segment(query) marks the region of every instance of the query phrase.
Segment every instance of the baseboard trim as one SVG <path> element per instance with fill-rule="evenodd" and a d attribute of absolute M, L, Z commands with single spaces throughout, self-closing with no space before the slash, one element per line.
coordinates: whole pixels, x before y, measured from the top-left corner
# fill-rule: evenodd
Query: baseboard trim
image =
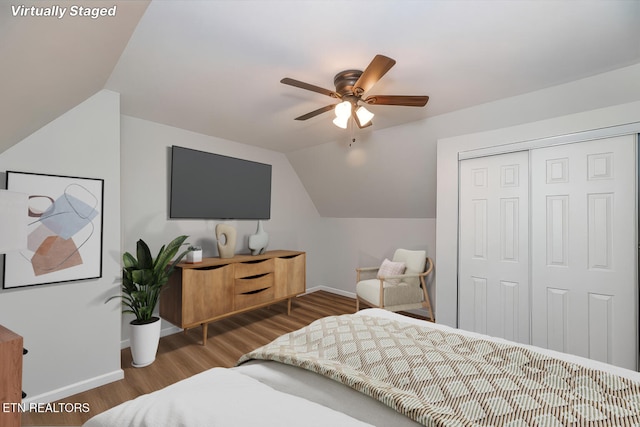
<path fill-rule="evenodd" d="M 28 397 L 21 402 L 25 404 L 36 403 L 49 403 L 98 387 L 120 380 L 124 378 L 124 372 L 121 368 L 117 370 L 103 375 L 95 377 L 76 383 L 65 386 L 58 389 L 37 395 Z"/>
<path fill-rule="evenodd" d="M 313 286 L 315 287 L 308 288 L 305 293 L 305 294 L 309 294 L 318 291 L 324 291 L 335 294 L 355 299 L 356 295 L 354 292 L 350 292 L 326 286 Z"/>

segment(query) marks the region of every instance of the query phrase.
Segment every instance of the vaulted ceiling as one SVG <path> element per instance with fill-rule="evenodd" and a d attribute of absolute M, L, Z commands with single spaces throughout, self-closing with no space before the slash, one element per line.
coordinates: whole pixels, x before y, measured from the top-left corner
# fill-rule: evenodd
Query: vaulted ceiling
<path fill-rule="evenodd" d="M 640 2 L 633 0 L 591 1 L 459 1 L 455 0 L 303 1 L 251 0 L 239 1 L 60 1 L 20 1 L 26 6 L 60 5 L 117 6 L 117 16 L 97 19 L 73 17 L 55 18 L 13 16 L 15 3 L 3 2 L 0 12 L 0 70 L 0 153 L 104 87 L 121 93 L 121 113 L 239 142 L 287 152 L 336 140 L 344 132 L 333 125 L 331 111 L 306 121 L 293 121 L 295 117 L 334 102 L 330 97 L 278 83 L 285 76 L 333 90 L 333 75 L 345 69 L 364 69 L 378 52 L 395 59 L 398 63 L 370 90 L 370 94 L 430 95 L 426 108 L 375 106 L 370 108 L 376 115 L 369 132 L 560 84 L 640 62 Z"/>

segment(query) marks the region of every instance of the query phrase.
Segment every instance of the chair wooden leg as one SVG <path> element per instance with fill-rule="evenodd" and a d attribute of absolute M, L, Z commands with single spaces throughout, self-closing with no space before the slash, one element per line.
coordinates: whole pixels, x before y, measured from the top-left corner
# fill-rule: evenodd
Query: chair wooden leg
<path fill-rule="evenodd" d="M 359 298 L 360 297 L 356 296 L 356 311 L 357 313 L 360 309 L 360 303 Z"/>
<path fill-rule="evenodd" d="M 425 292 L 425 302 L 424 300 L 427 309 L 429 310 L 429 314 L 430 318 L 429 318 L 431 322 L 435 322 L 435 317 L 428 293 L 425 288 L 424 294 Z"/>
<path fill-rule="evenodd" d="M 429 310 L 429 319 L 431 322 L 435 322 L 435 318 L 427 289 L 426 282 L 422 276 L 421 279 L 421 283 L 424 296 L 423 306 Z"/>
<path fill-rule="evenodd" d="M 429 315 L 428 320 L 435 323 L 435 319 L 432 307 L 429 300 L 428 299 L 424 302 L 423 303 L 423 307 L 424 307 L 429 311 Z"/>

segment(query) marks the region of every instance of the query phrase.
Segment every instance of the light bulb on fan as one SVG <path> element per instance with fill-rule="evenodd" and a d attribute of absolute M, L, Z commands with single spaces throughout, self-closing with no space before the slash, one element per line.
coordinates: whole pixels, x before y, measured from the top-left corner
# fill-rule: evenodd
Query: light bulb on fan
<path fill-rule="evenodd" d="M 334 110 L 336 117 L 333 121 L 335 125 L 343 129 L 347 128 L 349 118 L 351 117 L 352 104 L 348 101 L 344 101 L 338 104 L 337 104 Z"/>
<path fill-rule="evenodd" d="M 374 114 L 372 113 L 363 106 L 361 106 L 355 111 L 361 126 L 364 126 L 368 124 L 374 116 Z"/>

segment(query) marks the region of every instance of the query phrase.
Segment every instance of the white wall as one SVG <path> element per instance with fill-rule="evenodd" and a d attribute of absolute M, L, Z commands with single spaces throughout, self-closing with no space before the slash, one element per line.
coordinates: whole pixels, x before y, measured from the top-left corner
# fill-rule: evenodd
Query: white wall
<path fill-rule="evenodd" d="M 163 245 L 180 234 L 190 235 L 188 242 L 198 244 L 203 247 L 203 256 L 218 256 L 215 234 L 215 225 L 221 221 L 237 228 L 236 253 L 249 253 L 247 238 L 257 230 L 257 220 L 220 221 L 208 220 L 182 220 L 168 219 L 170 147 L 175 145 L 255 161 L 272 165 L 272 196 L 271 219 L 263 222 L 264 228 L 269 235 L 268 250 L 279 249 L 301 250 L 307 252 L 307 286 L 311 287 L 324 265 L 322 257 L 321 233 L 318 212 L 284 154 L 192 132 L 128 116 L 122 116 L 121 168 L 122 172 L 122 233 L 123 251 L 134 251 L 137 240 L 141 238 L 147 242 L 154 253 Z M 128 323 L 131 318 L 125 316 L 122 333 L 125 345 L 129 335 Z M 166 333 L 170 325 L 166 323 L 162 326 Z"/>
<path fill-rule="evenodd" d="M 288 157 L 322 216 L 337 218 L 435 218 L 435 162 L 437 134 L 432 126 L 422 121 L 384 129 L 375 129 L 375 124 L 362 137 L 356 132 L 356 141 L 350 145 L 345 141 L 336 141 L 287 153 Z M 334 126 L 328 121 L 326 126 Z M 345 139 L 348 134 L 345 130 Z"/>
<path fill-rule="evenodd" d="M 640 101 L 583 112 L 531 123 L 484 132 L 438 140 L 438 178 L 437 182 L 438 200 L 438 218 L 436 231 L 437 235 L 436 243 L 438 260 L 438 284 L 436 292 L 439 303 L 436 312 L 438 322 L 453 326 L 457 324 L 457 282 L 458 222 L 458 154 L 470 150 L 536 140 L 632 123 L 640 121 Z"/>
<path fill-rule="evenodd" d="M 24 357 L 23 388 L 28 395 L 26 401 L 51 401 L 122 378 L 124 374 L 120 368 L 120 308 L 103 304 L 108 297 L 118 293 L 119 287 L 115 280 L 120 274 L 120 175 L 119 94 L 109 91 L 101 91 L 0 155 L 0 171 L 17 171 L 104 179 L 102 278 L 5 290 L 0 290 L 0 323 L 24 337 L 24 345 L 30 352 Z"/>

